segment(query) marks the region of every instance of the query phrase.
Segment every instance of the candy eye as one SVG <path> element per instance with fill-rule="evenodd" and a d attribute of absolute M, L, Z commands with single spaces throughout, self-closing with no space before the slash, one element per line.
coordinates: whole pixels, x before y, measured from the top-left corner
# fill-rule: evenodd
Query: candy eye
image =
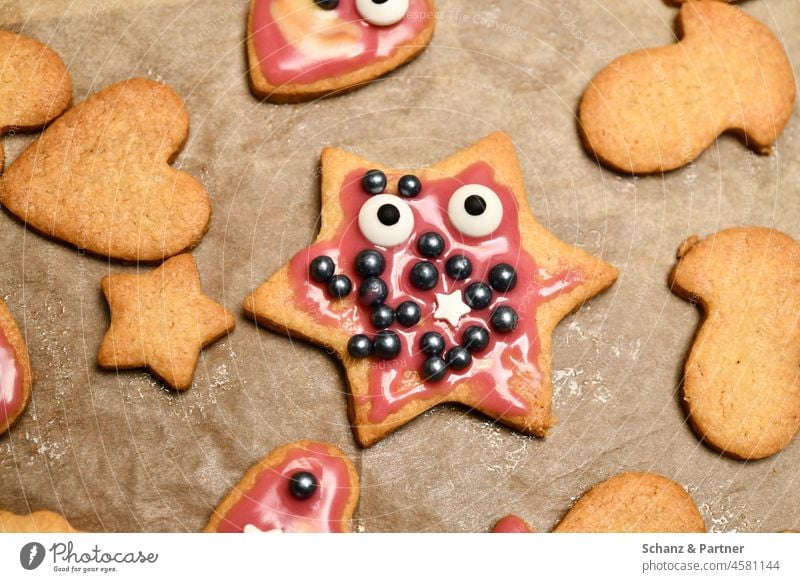
<path fill-rule="evenodd" d="M 314 0 L 317 5 L 321 8 L 327 10 L 332 10 L 338 7 L 339 3 L 339 0 Z"/>
<path fill-rule="evenodd" d="M 500 225 L 503 215 L 503 207 L 496 193 L 488 187 L 477 184 L 469 184 L 459 188 L 451 197 L 448 206 L 448 214 L 455 227 L 465 235 L 473 237 L 482 237 L 493 233 Z"/>
<path fill-rule="evenodd" d="M 376 26 L 389 26 L 397 23 L 405 17 L 409 9 L 409 0 L 356 0 L 356 7 L 361 17 L 369 23 Z"/>
<path fill-rule="evenodd" d="M 380 194 L 371 197 L 360 209 L 358 221 L 359 227 L 363 235 L 374 244 L 385 247 L 389 247 L 397 245 L 408 239 L 414 227 L 414 218 L 411 210 L 407 203 L 397 196 L 386 194 Z"/>

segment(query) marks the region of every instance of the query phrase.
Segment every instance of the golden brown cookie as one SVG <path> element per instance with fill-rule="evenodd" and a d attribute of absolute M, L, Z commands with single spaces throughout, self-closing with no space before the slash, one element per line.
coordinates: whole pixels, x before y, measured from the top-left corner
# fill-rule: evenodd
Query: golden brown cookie
<path fill-rule="evenodd" d="M 16 324 L 12 315 L 2 300 L 0 300 L 0 435 L 6 432 L 20 417 L 29 403 L 31 396 L 33 377 L 29 356 L 23 336 Z"/>
<path fill-rule="evenodd" d="M 683 394 L 691 422 L 699 436 L 716 449 L 738 459 L 759 459 L 772 455 L 785 447 L 800 429 L 800 280 L 800 244 L 781 232 L 769 228 L 741 227 L 722 231 L 701 241 L 693 236 L 682 245 L 670 281 L 674 292 L 687 300 L 699 302 L 704 316 L 686 361 Z"/>
<path fill-rule="evenodd" d="M 578 112 L 585 145 L 602 163 L 624 172 L 647 173 L 676 169 L 695 159 L 726 130 L 742 135 L 748 146 L 761 153 L 768 153 L 791 117 L 795 96 L 795 82 L 788 58 L 780 42 L 767 27 L 735 6 L 716 1 L 689 1 L 682 5 L 678 19 L 682 40 L 676 45 L 638 51 L 617 59 L 597 75 L 583 96 Z"/>
<path fill-rule="evenodd" d="M 143 79 L 134 79 L 110 86 L 68 111 L 53 124 L 14 161 L 0 182 L 0 203 L 36 230 L 97 254 L 127 261 L 156 261 L 179 253 L 196 245 L 205 233 L 210 219 L 211 208 L 208 196 L 199 182 L 184 172 L 171 168 L 169 164 L 179 151 L 188 135 L 188 114 L 180 97 L 166 85 Z"/>
<path fill-rule="evenodd" d="M 70 106 L 72 95 L 71 78 L 60 56 L 39 41 L 8 31 L 0 31 L 0 136 L 14 130 L 23 132 L 38 130 L 59 115 Z M 4 166 L 4 150 L 0 141 L 0 172 Z"/>
<path fill-rule="evenodd" d="M 584 494 L 554 529 L 554 533 L 682 533 L 705 532 L 705 524 L 695 504 L 683 488 L 666 478 L 650 473 L 623 473 L 598 484 Z M 515 515 L 507 515 L 495 524 L 491 533 L 536 533 L 535 529 L 523 519 Z"/>
<path fill-rule="evenodd" d="M 280 103 L 303 101 L 355 89 L 414 59 L 428 44 L 434 33 L 434 0 L 252 0 L 248 20 L 247 47 L 251 88 L 256 95 L 270 101 Z"/>
<path fill-rule="evenodd" d="M 38 511 L 25 515 L 17 515 L 8 511 L 0 510 L 0 532 L 5 533 L 77 533 L 80 531 L 73 528 L 64 517 L 57 513 L 50 511 Z"/>
<path fill-rule="evenodd" d="M 704 521 L 692 499 L 682 487 L 667 478 L 650 473 L 623 473 L 596 485 L 583 495 L 552 531 L 559 533 L 693 533 L 706 532 Z"/>
<path fill-rule="evenodd" d="M 175 390 L 185 390 L 191 387 L 194 371 L 202 348 L 231 331 L 236 323 L 231 313 L 203 293 L 198 269 L 191 254 L 183 254 L 168 260 L 156 270 L 138 274 L 116 274 L 104 277 L 102 287 L 111 309 L 111 324 L 98 351 L 98 362 L 101 367 L 113 369 L 128 369 L 146 367 Z"/>
<path fill-rule="evenodd" d="M 412 173 L 392 170 L 338 149 L 324 149 L 322 156 L 322 228 L 314 244 L 303 250 L 244 301 L 244 310 L 268 327 L 331 348 L 342 360 L 348 380 L 351 421 L 358 441 L 367 447 L 437 404 L 448 402 L 461 403 L 524 433 L 543 436 L 554 423 L 551 407 L 551 332 L 565 315 L 615 282 L 617 269 L 554 237 L 534 219 L 529 207 L 523 178 L 510 137 L 498 132 L 432 167 Z"/>
<path fill-rule="evenodd" d="M 349 532 L 351 519 L 359 498 L 359 477 L 350 460 L 335 446 L 319 442 L 304 440 L 275 449 L 265 458 L 249 469 L 242 479 L 218 506 L 205 528 L 205 532 L 234 533 L 285 532 Z"/>

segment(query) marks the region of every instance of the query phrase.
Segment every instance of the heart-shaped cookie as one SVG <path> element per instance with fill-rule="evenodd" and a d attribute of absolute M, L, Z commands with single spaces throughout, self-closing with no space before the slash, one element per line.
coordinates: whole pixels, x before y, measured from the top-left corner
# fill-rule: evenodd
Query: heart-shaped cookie
<path fill-rule="evenodd" d="M 9 31 L 0 31 L 0 114 L 0 136 L 12 131 L 32 131 L 40 128 L 62 113 L 70 105 L 72 89 L 70 76 L 61 58 L 53 51 L 36 40 Z M 4 159 L 4 151 L 0 143 L 0 171 L 2 171 Z"/>
<path fill-rule="evenodd" d="M 701 533 L 706 531 L 703 518 L 689 494 L 678 484 L 662 476 L 651 473 L 623 473 L 597 484 L 582 496 L 554 529 L 553 533 Z M 526 533 L 535 531 L 529 524 L 517 516 L 509 515 L 497 522 L 492 531 L 496 533 Z"/>
<path fill-rule="evenodd" d="M 320 442 L 303 440 L 277 448 L 251 468 L 215 510 L 204 531 L 214 533 L 301 532 L 351 532 L 350 522 L 359 497 L 359 477 L 350 460 L 335 446 Z"/>
<path fill-rule="evenodd" d="M 133 79 L 110 86 L 65 113 L 18 157 L 0 181 L 0 203 L 36 230 L 97 254 L 127 261 L 156 261 L 179 253 L 196 245 L 206 232 L 212 207 L 203 186 L 190 175 L 170 167 L 169 163 L 181 148 L 188 134 L 188 114 L 180 97 L 166 85 L 143 79 Z"/>
<path fill-rule="evenodd" d="M 297 102 L 355 88 L 386 73 L 415 58 L 429 43 L 434 31 L 434 6 L 432 0 L 252 0 L 248 22 L 247 45 L 251 86 L 254 94 L 273 102 Z"/>

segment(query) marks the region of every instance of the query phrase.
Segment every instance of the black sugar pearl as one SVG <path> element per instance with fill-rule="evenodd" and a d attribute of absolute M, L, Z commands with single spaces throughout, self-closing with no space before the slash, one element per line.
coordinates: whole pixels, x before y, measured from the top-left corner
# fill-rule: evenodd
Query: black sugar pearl
<path fill-rule="evenodd" d="M 445 377 L 447 370 L 447 363 L 440 357 L 434 356 L 427 359 L 424 363 L 422 372 L 423 380 L 430 381 L 440 381 Z"/>
<path fill-rule="evenodd" d="M 382 171 L 373 169 L 366 172 L 362 180 L 362 188 L 368 193 L 374 195 L 380 194 L 385 191 L 387 183 L 387 177 Z"/>
<path fill-rule="evenodd" d="M 415 264 L 410 273 L 410 279 L 413 286 L 422 290 L 430 290 L 434 288 L 438 280 L 438 270 L 433 264 L 427 261 L 420 261 Z"/>
<path fill-rule="evenodd" d="M 348 353 L 355 358 L 364 358 L 369 356 L 372 352 L 373 347 L 372 342 L 368 336 L 361 334 L 353 335 L 348 342 Z"/>
<path fill-rule="evenodd" d="M 401 177 L 398 183 L 398 190 L 401 196 L 410 198 L 415 197 L 421 192 L 422 186 L 421 182 L 418 177 L 411 175 L 406 175 Z"/>
<path fill-rule="evenodd" d="M 483 197 L 476 195 L 471 195 L 464 200 L 464 207 L 467 213 L 472 216 L 480 216 L 486 211 L 487 204 Z"/>
<path fill-rule="evenodd" d="M 502 292 L 507 292 L 512 290 L 517 284 L 517 275 L 515 269 L 510 265 L 506 263 L 501 263 L 496 265 L 490 270 L 488 278 L 490 286 L 497 291 Z"/>
<path fill-rule="evenodd" d="M 332 10 L 339 6 L 339 0 L 314 0 L 317 5 L 321 8 L 327 10 Z"/>
<path fill-rule="evenodd" d="M 472 353 L 476 353 L 485 349 L 488 345 L 490 337 L 489 332 L 486 328 L 479 326 L 471 326 L 466 329 L 462 337 L 462 345 Z"/>
<path fill-rule="evenodd" d="M 445 268 L 447 275 L 454 280 L 462 280 L 468 278 L 472 273 L 472 266 L 470 261 L 465 255 L 454 255 L 448 259 Z"/>
<path fill-rule="evenodd" d="M 517 313 L 511 308 L 507 306 L 500 306 L 491 314 L 490 322 L 493 328 L 500 333 L 508 333 L 512 331 L 517 327 L 519 320 Z"/>
<path fill-rule="evenodd" d="M 394 311 L 391 307 L 382 304 L 373 307 L 370 318 L 372 325 L 379 329 L 384 329 L 392 325 L 395 316 Z"/>
<path fill-rule="evenodd" d="M 367 306 L 375 306 L 384 303 L 388 295 L 388 288 L 385 282 L 381 279 L 377 277 L 368 277 L 361 283 L 359 290 L 359 296 L 362 303 Z"/>
<path fill-rule="evenodd" d="M 432 331 L 424 334 L 420 340 L 420 350 L 429 356 L 440 356 L 443 352 L 445 348 L 445 341 L 441 334 Z"/>
<path fill-rule="evenodd" d="M 400 324 L 406 327 L 410 327 L 415 325 L 421 320 L 421 311 L 418 305 L 412 301 L 405 301 L 398 306 L 395 312 L 395 318 Z"/>
<path fill-rule="evenodd" d="M 470 366 L 472 359 L 470 351 L 463 347 L 458 346 L 452 348 L 447 352 L 446 359 L 447 365 L 454 370 L 462 370 Z"/>
<path fill-rule="evenodd" d="M 345 275 L 335 275 L 330 280 L 328 284 L 328 290 L 330 295 L 335 298 L 342 299 L 351 293 L 352 289 L 352 281 Z"/>
<path fill-rule="evenodd" d="M 356 270 L 361 276 L 366 277 L 374 276 L 375 277 L 380 276 L 383 272 L 385 268 L 385 260 L 382 254 L 374 250 L 364 250 L 359 253 L 356 258 L 355 265 Z"/>
<path fill-rule="evenodd" d="M 318 483 L 317 479 L 312 473 L 303 471 L 293 474 L 290 479 L 289 486 L 291 495 L 298 500 L 305 500 L 313 496 L 318 488 Z"/>
<path fill-rule="evenodd" d="M 318 282 L 325 283 L 331 280 L 335 272 L 335 265 L 333 260 L 328 256 L 323 255 L 313 259 L 310 264 L 309 271 L 311 278 Z"/>
<path fill-rule="evenodd" d="M 483 283 L 477 282 L 468 285 L 464 292 L 464 302 L 470 307 L 478 310 L 485 309 L 491 303 L 492 297 L 492 291 L 490 287 Z"/>
<path fill-rule="evenodd" d="M 399 337 L 394 331 L 388 330 L 383 330 L 378 333 L 373 344 L 373 350 L 376 355 L 383 359 L 392 359 L 398 356 L 401 348 L 401 341 Z"/>
<path fill-rule="evenodd" d="M 417 248 L 421 255 L 428 258 L 435 258 L 441 255 L 444 250 L 445 242 L 442 236 L 434 232 L 429 232 L 422 235 L 417 242 Z"/>

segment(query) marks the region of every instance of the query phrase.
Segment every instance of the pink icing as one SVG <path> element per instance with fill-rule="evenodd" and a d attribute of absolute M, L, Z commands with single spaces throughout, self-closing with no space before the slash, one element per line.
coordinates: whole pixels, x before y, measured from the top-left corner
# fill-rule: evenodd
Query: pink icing
<path fill-rule="evenodd" d="M 395 307 L 405 300 L 413 300 L 421 307 L 422 319 L 414 328 L 404 328 L 395 323 L 390 329 L 398 333 L 403 343 L 399 357 L 388 361 L 372 357 L 368 395 L 359 397 L 358 404 L 370 404 L 368 415 L 370 422 L 379 423 L 412 401 L 450 394 L 458 385 L 469 381 L 470 388 L 481 409 L 496 416 L 525 415 L 530 411 L 530 402 L 510 385 L 513 376 L 523 379 L 525 385 L 535 387 L 541 385 L 541 373 L 537 365 L 540 346 L 536 328 L 536 311 L 541 304 L 575 287 L 583 279 L 580 272 L 566 270 L 552 277 L 537 268 L 531 256 L 522 249 L 516 201 L 510 189 L 495 180 L 493 168 L 482 161 L 469 167 L 455 177 L 423 182 L 423 191 L 415 198 L 406 200 L 414 213 L 415 229 L 407 241 L 388 250 L 374 245 L 359 230 L 357 218 L 360 207 L 368 198 L 359 184 L 366 169 L 357 170 L 348 176 L 340 194 L 340 201 L 345 217 L 334 240 L 318 243 L 299 253 L 290 261 L 289 270 L 297 308 L 312 315 L 319 323 L 341 327 L 350 335 L 365 333 L 372 338 L 377 331 L 370 322 L 370 310 L 357 301 L 357 288 L 361 280 L 354 267 L 356 255 L 364 249 L 378 249 L 387 261 L 383 277 L 389 286 L 388 305 Z M 460 344 L 462 333 L 471 325 L 481 325 L 490 329 L 490 343 L 484 351 L 474 354 L 472 365 L 463 371 L 450 371 L 442 381 L 424 383 L 418 373 L 427 357 L 418 349 L 419 338 L 427 331 L 436 331 L 443 335 L 449 348 Z M 504 208 L 503 218 L 499 228 L 490 236 L 478 239 L 464 236 L 453 227 L 447 213 L 448 201 L 453 192 L 465 183 L 486 185 L 496 192 Z M 473 282 L 486 281 L 489 269 L 502 261 L 513 265 L 518 275 L 517 287 L 506 293 L 495 292 L 491 307 L 463 316 L 455 328 L 445 321 L 433 319 L 437 293 L 460 291 Z M 429 259 L 441 273 L 436 286 L 432 291 L 420 291 L 411 285 L 408 275 L 413 264 L 423 258 L 417 251 L 417 237 L 432 230 L 442 235 L 446 244 L 444 253 L 438 259 Z M 354 293 L 343 301 L 331 300 L 324 286 L 309 279 L 308 270 L 310 262 L 319 255 L 327 255 L 334 259 L 337 271 L 350 277 L 354 285 Z M 519 313 L 520 324 L 513 332 L 503 335 L 492 330 L 487 321 L 491 313 L 499 305 L 509 305 Z M 455 254 L 465 254 L 473 263 L 473 274 L 465 280 L 455 281 L 444 275 L 446 259 Z M 389 176 L 390 184 L 400 176 Z"/>
<path fill-rule="evenodd" d="M 348 529 L 348 516 L 344 515 L 352 488 L 346 460 L 338 456 L 331 455 L 322 444 L 313 444 L 307 447 L 297 447 L 278 465 L 266 468 L 259 474 L 253 487 L 245 492 L 219 523 L 217 531 L 223 533 L 241 533 L 248 524 L 264 531 L 280 530 L 284 532 L 342 532 Z M 292 476 L 301 471 L 311 472 L 316 478 L 318 483 L 317 491 L 308 499 L 300 500 L 291 495 L 289 486 Z"/>
<path fill-rule="evenodd" d="M 533 531 L 527 522 L 521 518 L 515 515 L 508 515 L 498 521 L 492 529 L 492 533 L 533 533 Z"/>
<path fill-rule="evenodd" d="M 24 401 L 23 378 L 23 371 L 16 358 L 14 350 L 8 340 L 0 327 L 0 430 L 20 413 Z"/>
<path fill-rule="evenodd" d="M 306 0 L 316 11 L 333 13 L 346 24 L 354 24 L 360 37 L 346 54 L 333 58 L 326 58 L 306 52 L 286 38 L 281 27 L 288 23 L 275 20 L 272 5 L 277 0 L 257 0 L 253 8 L 252 17 L 252 36 L 257 57 L 260 63 L 262 72 L 269 83 L 278 86 L 290 83 L 309 83 L 346 74 L 393 55 L 398 48 L 409 44 L 429 23 L 433 16 L 429 11 L 429 3 L 425 0 L 411 0 L 408 13 L 399 23 L 385 27 L 373 26 L 362 19 L 355 6 L 355 0 L 341 0 L 337 8 L 329 12 L 317 7 L 312 0 Z M 336 33 L 335 26 L 324 29 L 328 33 Z"/>

